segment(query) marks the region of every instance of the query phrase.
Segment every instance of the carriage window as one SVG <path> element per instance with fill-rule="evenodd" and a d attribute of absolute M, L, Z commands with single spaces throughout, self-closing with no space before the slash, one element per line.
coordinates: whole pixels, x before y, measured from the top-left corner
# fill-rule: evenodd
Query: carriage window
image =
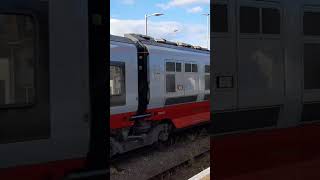
<path fill-rule="evenodd" d="M 205 73 L 210 73 L 210 65 L 205 65 Z"/>
<path fill-rule="evenodd" d="M 313 44 L 309 43 L 311 44 L 305 44 L 304 47 L 304 88 L 307 89 L 320 89 L 320 70 L 319 72 L 320 67 L 320 63 L 319 59 L 320 55 L 320 44 Z"/>
<path fill-rule="evenodd" d="M 192 64 L 192 72 L 198 72 L 197 65 L 198 64 Z"/>
<path fill-rule="evenodd" d="M 166 71 L 169 72 L 175 72 L 175 63 L 173 62 L 166 62 Z"/>
<path fill-rule="evenodd" d="M 125 92 L 125 68 L 124 63 L 116 63 L 118 64 L 111 63 L 110 68 L 110 106 L 116 106 L 125 105 L 126 101 Z"/>
<path fill-rule="evenodd" d="M 243 33 L 260 33 L 260 21 L 259 8 L 251 7 L 240 7 L 240 32 Z"/>
<path fill-rule="evenodd" d="M 262 11 L 262 30 L 264 34 L 280 34 L 280 12 L 278 9 L 270 8 L 263 8 Z"/>
<path fill-rule="evenodd" d="M 191 68 L 192 70 L 191 65 L 192 64 L 187 63 L 185 65 L 185 72 L 191 72 Z"/>
<path fill-rule="evenodd" d="M 34 30 L 35 27 L 33 19 L 31 17 L 22 15 L 0 15 L 0 85 L 0 106 L 5 105 L 25 105 L 34 103 L 35 97 L 35 86 L 34 81 L 35 77 L 34 75 L 35 67 L 34 62 L 35 64 L 34 43 L 35 39 Z"/>
<path fill-rule="evenodd" d="M 180 63 L 176 63 L 176 72 L 181 72 L 182 70 L 182 64 Z"/>
<path fill-rule="evenodd" d="M 320 23 L 319 25 L 320 17 L 320 12 L 304 12 L 303 22 L 304 30 L 304 35 L 320 35 Z"/>
<path fill-rule="evenodd" d="M 215 4 L 214 6 L 213 4 L 212 13 L 212 26 L 213 32 L 228 32 L 228 12 L 227 5 L 221 5 Z"/>

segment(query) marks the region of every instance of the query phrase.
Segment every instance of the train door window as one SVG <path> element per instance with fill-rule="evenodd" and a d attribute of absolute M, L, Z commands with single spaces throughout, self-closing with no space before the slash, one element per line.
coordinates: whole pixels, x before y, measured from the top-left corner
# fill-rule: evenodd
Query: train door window
<path fill-rule="evenodd" d="M 280 34 L 280 10 L 275 8 L 262 8 L 262 33 L 265 34 Z"/>
<path fill-rule="evenodd" d="M 303 21 L 303 29 L 304 35 L 320 35 L 320 23 L 319 25 L 320 19 L 320 12 L 304 12 Z"/>
<path fill-rule="evenodd" d="M 176 76 L 175 72 L 178 70 L 182 71 L 181 70 L 181 63 L 171 62 L 166 62 L 166 92 L 168 93 L 172 93 L 176 92 Z"/>
<path fill-rule="evenodd" d="M 307 89 L 320 89 L 320 73 L 319 68 L 320 70 L 320 63 L 319 59 L 320 55 L 320 44 L 312 43 L 306 43 L 304 46 L 304 88 Z"/>
<path fill-rule="evenodd" d="M 240 7 L 240 33 L 253 33 L 257 34 L 260 33 L 260 15 L 259 8 L 253 7 L 247 7 L 244 6 Z"/>
<path fill-rule="evenodd" d="M 25 15 L 0 15 L 0 88 L 0 106 L 13 105 L 24 105 L 33 104 L 35 99 L 35 74 L 34 76 L 35 68 L 35 24 L 33 18 Z"/>
<path fill-rule="evenodd" d="M 112 62 L 110 64 L 110 105 L 111 107 L 116 106 L 126 105 L 126 100 L 125 81 L 125 63 L 121 63 L 117 62 L 118 63 Z"/>
<path fill-rule="evenodd" d="M 176 88 L 174 87 L 176 87 L 175 82 L 175 75 L 173 74 L 167 74 L 166 77 L 166 92 L 169 93 L 176 92 Z"/>
<path fill-rule="evenodd" d="M 212 26 L 213 32 L 220 32 L 218 33 L 228 32 L 228 9 L 227 5 L 218 4 L 214 4 L 212 7 L 212 17 Z"/>
<path fill-rule="evenodd" d="M 184 83 L 184 92 L 186 96 L 191 95 L 193 95 L 197 93 L 199 83 L 198 76 L 198 65 L 194 63 L 185 63 Z"/>
<path fill-rule="evenodd" d="M 206 91 L 210 90 L 210 65 L 205 65 L 205 89 Z"/>

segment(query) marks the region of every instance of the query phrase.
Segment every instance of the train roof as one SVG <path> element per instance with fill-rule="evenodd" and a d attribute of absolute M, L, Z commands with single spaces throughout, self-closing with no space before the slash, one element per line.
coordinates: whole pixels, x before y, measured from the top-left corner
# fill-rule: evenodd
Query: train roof
<path fill-rule="evenodd" d="M 125 37 L 123 37 L 112 35 L 110 33 L 110 41 L 122 42 L 125 43 L 134 44 L 134 42 L 129 39 Z"/>
<path fill-rule="evenodd" d="M 163 47 L 176 49 L 180 50 L 196 52 L 200 53 L 204 53 L 209 54 L 210 52 L 210 50 L 203 48 L 199 46 L 195 46 L 185 43 L 180 42 L 176 42 L 168 41 L 164 39 L 155 39 L 152 37 L 139 34 L 125 34 L 124 37 L 110 35 L 110 39 L 111 41 L 115 41 L 133 44 L 135 42 L 133 41 L 138 41 L 146 45 L 150 45 Z"/>

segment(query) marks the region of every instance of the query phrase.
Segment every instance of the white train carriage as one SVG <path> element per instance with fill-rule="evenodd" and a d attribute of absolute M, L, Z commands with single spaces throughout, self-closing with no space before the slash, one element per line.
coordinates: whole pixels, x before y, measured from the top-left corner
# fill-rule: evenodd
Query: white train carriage
<path fill-rule="evenodd" d="M 209 113 L 210 77 L 210 52 L 204 48 L 196 47 L 186 44 L 169 42 L 163 39 L 157 40 L 152 37 L 134 34 L 128 34 L 123 37 L 111 36 L 110 59 L 110 108 L 111 116 L 110 118 L 112 154 L 122 153 L 141 146 L 149 145 L 156 142 L 167 140 L 171 130 L 194 126 L 204 122 L 208 122 L 210 118 Z"/>

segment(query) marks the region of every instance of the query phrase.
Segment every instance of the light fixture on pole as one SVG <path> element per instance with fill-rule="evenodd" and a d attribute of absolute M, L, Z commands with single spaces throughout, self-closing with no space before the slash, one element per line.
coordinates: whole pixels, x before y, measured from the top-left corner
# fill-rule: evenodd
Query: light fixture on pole
<path fill-rule="evenodd" d="M 148 24 L 147 20 L 148 22 L 148 17 L 155 16 L 160 16 L 165 14 L 159 13 L 154 13 L 150 15 L 145 14 L 145 35 L 149 34 L 148 33 L 147 31 L 148 29 L 147 28 Z"/>
<path fill-rule="evenodd" d="M 207 14 L 203 14 L 201 15 L 207 16 L 207 48 L 210 49 L 210 15 L 208 12 Z"/>

